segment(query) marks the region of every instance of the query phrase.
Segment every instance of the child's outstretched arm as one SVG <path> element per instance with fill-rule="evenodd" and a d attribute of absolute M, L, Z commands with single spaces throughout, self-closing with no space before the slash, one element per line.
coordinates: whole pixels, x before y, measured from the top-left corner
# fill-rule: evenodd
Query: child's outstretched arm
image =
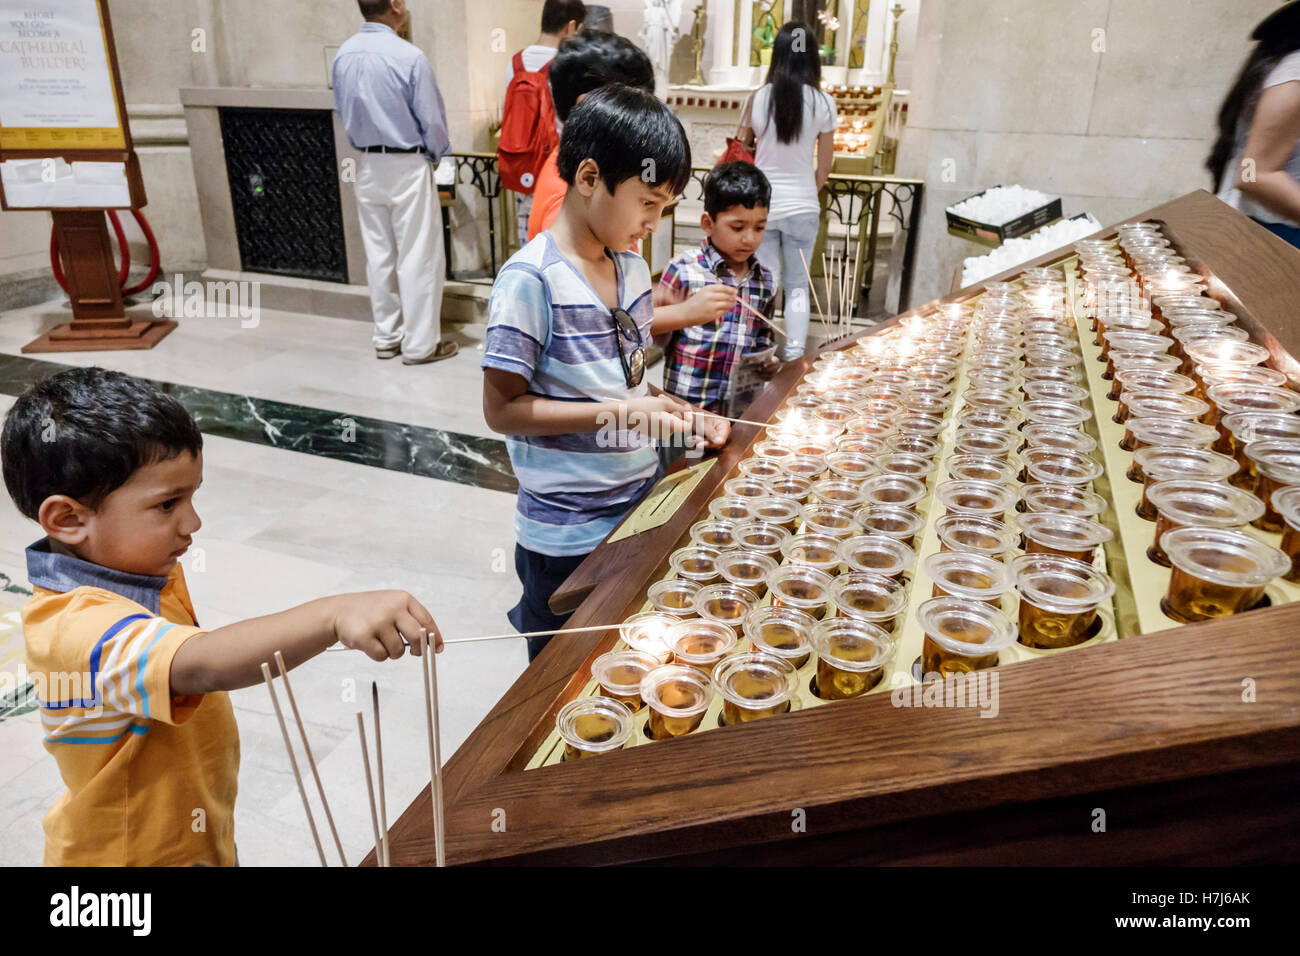
<path fill-rule="evenodd" d="M 496 433 L 510 435 L 557 435 L 599 431 L 611 420 L 628 422 L 625 427 L 658 435 L 691 430 L 694 424 L 692 406 L 665 393 L 618 402 L 583 402 L 554 400 L 527 393 L 528 381 L 519 375 L 494 368 L 484 368 L 483 407 L 486 424 Z"/>
<path fill-rule="evenodd" d="M 338 641 L 379 661 L 401 658 L 409 641 L 413 653 L 420 654 L 419 631 L 425 627 L 440 651 L 443 643 L 432 615 L 406 591 L 392 590 L 344 594 L 315 600 L 285 611 L 243 621 L 194 636 L 180 645 L 172 661 L 170 677 L 172 695 L 180 696 L 243 688 L 262 682 L 261 663 L 272 661 L 276 651 L 281 651 L 289 668 L 296 667 Z"/>

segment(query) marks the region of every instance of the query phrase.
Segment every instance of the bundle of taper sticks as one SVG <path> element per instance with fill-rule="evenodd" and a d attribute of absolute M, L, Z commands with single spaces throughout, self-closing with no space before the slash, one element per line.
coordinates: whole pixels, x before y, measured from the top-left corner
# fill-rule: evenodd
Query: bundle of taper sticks
<path fill-rule="evenodd" d="M 827 341 L 835 341 L 853 333 L 856 307 L 861 288 L 859 281 L 860 256 L 854 256 L 851 262 L 848 238 L 846 236 L 843 252 L 832 247 L 829 256 L 823 250 L 822 259 L 826 309 L 823 309 L 802 251 L 800 255 L 813 299 Z"/>
<path fill-rule="evenodd" d="M 421 654 L 417 657 L 423 668 L 436 865 L 445 867 L 445 821 L 436 664 L 433 641 L 423 627 L 420 633 Z M 378 802 L 376 807 L 375 781 L 372 777 L 362 711 L 356 713 L 375 842 L 376 863 L 380 866 L 390 866 L 381 736 L 378 686 L 372 681 Z M 310 746 L 305 727 L 298 710 L 282 654 L 278 650 L 274 656 L 317 790 L 341 863 L 346 867 L 347 862 Z M 281 731 L 311 832 L 322 866 L 328 866 L 315 821 L 276 693 L 269 664 L 263 663 L 261 667 Z"/>

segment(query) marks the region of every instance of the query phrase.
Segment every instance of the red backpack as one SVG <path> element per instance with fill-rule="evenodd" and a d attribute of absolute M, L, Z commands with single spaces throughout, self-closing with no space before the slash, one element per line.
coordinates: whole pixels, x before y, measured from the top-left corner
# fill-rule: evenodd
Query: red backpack
<path fill-rule="evenodd" d="M 497 153 L 499 175 L 503 185 L 514 192 L 533 194 L 537 174 L 549 153 L 558 143 L 555 114 L 549 88 L 549 62 L 537 72 L 525 72 L 521 52 L 513 57 L 513 74 L 506 93 L 501 132 Z"/>

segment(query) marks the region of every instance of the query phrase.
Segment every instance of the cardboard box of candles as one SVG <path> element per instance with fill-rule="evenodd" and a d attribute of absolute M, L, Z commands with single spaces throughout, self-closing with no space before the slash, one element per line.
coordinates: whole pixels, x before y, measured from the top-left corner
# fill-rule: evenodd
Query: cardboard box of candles
<path fill-rule="evenodd" d="M 1061 197 L 1053 197 L 1017 186 L 1006 187 L 997 185 L 967 198 L 945 210 L 950 234 L 995 247 L 1010 239 L 1022 236 L 1062 218 L 1063 213 Z"/>
<path fill-rule="evenodd" d="M 909 695 L 939 677 L 993 678 L 997 669 L 1193 622 L 1294 601 L 1300 593 L 1292 566 L 1300 515 L 1300 399 L 1264 361 L 1268 358 L 1172 250 L 1154 223 L 1121 227 L 1117 239 L 1080 241 L 1075 257 L 988 287 L 979 297 L 910 317 L 891 330 L 821 356 L 683 540 L 610 651 L 594 659 L 581 692 L 560 710 L 554 730 L 530 757 L 529 769 L 704 732 L 871 694 Z"/>

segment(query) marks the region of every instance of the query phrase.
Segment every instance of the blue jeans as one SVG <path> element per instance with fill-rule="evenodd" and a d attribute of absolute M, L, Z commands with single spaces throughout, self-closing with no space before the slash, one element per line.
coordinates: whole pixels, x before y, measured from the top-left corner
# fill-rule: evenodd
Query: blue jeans
<path fill-rule="evenodd" d="M 803 356 L 809 326 L 810 312 L 810 298 L 804 260 L 811 270 L 813 252 L 820 223 L 820 214 L 806 213 L 768 221 L 764 239 L 757 253 L 760 262 L 771 271 L 776 282 L 784 291 L 784 317 L 788 337 L 782 352 L 782 360 L 789 361 Z"/>
<path fill-rule="evenodd" d="M 1300 228 L 1282 223 L 1273 223 L 1263 222 L 1251 216 L 1254 221 L 1297 248 L 1300 248 Z"/>

